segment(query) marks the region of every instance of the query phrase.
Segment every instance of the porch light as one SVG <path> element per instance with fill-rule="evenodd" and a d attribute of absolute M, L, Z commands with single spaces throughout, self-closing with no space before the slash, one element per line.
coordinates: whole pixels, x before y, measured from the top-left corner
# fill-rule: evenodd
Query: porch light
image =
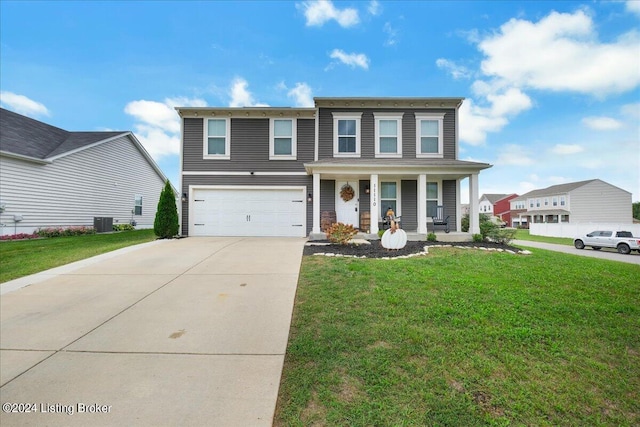
<path fill-rule="evenodd" d="M 313 198 L 311 193 L 308 193 L 307 201 L 310 203 L 313 201 Z"/>
<path fill-rule="evenodd" d="M 365 194 L 369 194 L 370 192 L 370 187 L 368 183 L 366 186 L 365 184 Z"/>
<path fill-rule="evenodd" d="M 182 202 L 187 202 L 188 198 L 187 200 L 187 195 L 186 193 L 182 193 L 182 199 L 181 197 Z"/>

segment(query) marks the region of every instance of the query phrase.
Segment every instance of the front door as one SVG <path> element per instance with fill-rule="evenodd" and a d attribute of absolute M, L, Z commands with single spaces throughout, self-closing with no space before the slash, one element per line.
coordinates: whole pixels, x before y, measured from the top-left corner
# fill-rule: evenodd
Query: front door
<path fill-rule="evenodd" d="M 359 227 L 359 194 L 358 190 L 359 182 L 336 181 L 336 200 L 335 204 L 336 210 L 336 221 L 346 224 L 350 224 L 357 228 Z M 349 198 L 352 191 L 353 197 L 348 200 L 344 200 Z"/>

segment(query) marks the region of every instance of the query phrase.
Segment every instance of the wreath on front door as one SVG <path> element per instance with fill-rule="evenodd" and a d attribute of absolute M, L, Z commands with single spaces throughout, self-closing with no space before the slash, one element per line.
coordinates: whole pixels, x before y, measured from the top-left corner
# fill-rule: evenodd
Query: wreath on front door
<path fill-rule="evenodd" d="M 345 202 L 347 202 L 353 199 L 355 195 L 355 191 L 348 183 L 341 187 L 340 196 Z"/>

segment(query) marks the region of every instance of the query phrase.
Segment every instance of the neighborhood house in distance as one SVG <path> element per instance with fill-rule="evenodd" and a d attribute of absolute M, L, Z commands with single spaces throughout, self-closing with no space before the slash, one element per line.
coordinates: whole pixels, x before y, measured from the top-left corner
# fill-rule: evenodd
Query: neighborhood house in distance
<path fill-rule="evenodd" d="M 132 133 L 127 131 L 99 132 L 70 132 L 21 115 L 5 109 L 0 110 L 0 234 L 7 235 L 35 232 L 38 228 L 86 226 L 135 223 L 138 228 L 152 228 L 160 194 L 167 178 Z"/>
<path fill-rule="evenodd" d="M 477 205 L 472 205 L 470 230 L 466 234 L 461 231 L 461 180 L 468 178 L 470 199 L 478 200 L 478 180 L 480 171 L 489 168 L 490 164 L 458 160 L 458 112 L 464 98 L 315 98 L 314 108 L 251 107 L 237 108 L 213 107 L 176 107 L 182 121 L 181 156 L 181 227 L 183 236 L 289 236 L 325 238 L 323 231 L 332 221 L 350 224 L 373 237 L 382 225 L 382 217 L 390 206 L 401 219 L 402 228 L 414 239 L 422 239 L 433 230 L 432 218 L 442 205 L 454 238 L 470 241 L 473 233 L 480 233 Z"/>
<path fill-rule="evenodd" d="M 509 226 L 530 229 L 531 234 L 560 237 L 574 237 L 598 229 L 609 229 L 615 231 L 631 231 L 636 235 L 640 235 L 640 225 L 633 224 L 632 209 L 632 193 L 597 178 L 583 181 L 554 185 L 547 188 L 534 190 L 520 196 L 513 194 L 483 194 L 479 201 L 479 212 L 499 218 Z"/>

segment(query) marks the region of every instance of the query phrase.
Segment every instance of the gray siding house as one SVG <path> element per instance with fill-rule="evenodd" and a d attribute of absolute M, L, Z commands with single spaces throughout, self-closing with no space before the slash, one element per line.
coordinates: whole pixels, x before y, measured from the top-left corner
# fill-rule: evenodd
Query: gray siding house
<path fill-rule="evenodd" d="M 402 219 L 403 229 L 422 239 L 431 229 L 429 224 L 437 206 L 443 205 L 453 230 L 469 240 L 472 233 L 479 233 L 477 205 L 472 205 L 470 233 L 461 233 L 460 185 L 468 177 L 470 200 L 478 200 L 478 176 L 489 164 L 458 160 L 458 111 L 463 98 L 315 98 L 315 108 L 294 108 L 254 107 L 246 108 L 176 107 L 182 121 L 181 189 L 182 193 L 182 235 L 265 236 L 321 236 L 324 225 L 336 221 L 351 224 L 372 235 L 377 234 L 380 220 L 390 206 Z"/>
<path fill-rule="evenodd" d="M 632 194 L 627 191 L 599 179 L 583 181 L 556 185 L 543 189 L 534 190 L 511 200 L 511 208 L 518 211 L 512 218 L 516 224 L 555 223 L 615 223 L 632 224 Z"/>
<path fill-rule="evenodd" d="M 50 227 L 93 226 L 95 217 L 113 218 L 113 224 L 136 222 L 138 228 L 152 228 L 159 196 L 167 178 L 131 132 L 70 132 L 0 108 L 0 216 L 0 234 L 31 233 L 39 228 Z"/>

